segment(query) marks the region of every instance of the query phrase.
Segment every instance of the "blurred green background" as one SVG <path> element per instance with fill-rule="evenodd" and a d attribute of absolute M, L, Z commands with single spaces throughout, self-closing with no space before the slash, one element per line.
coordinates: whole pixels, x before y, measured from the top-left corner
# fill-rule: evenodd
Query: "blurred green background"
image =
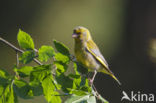
<path fill-rule="evenodd" d="M 122 90 L 118 85 L 111 77 L 103 74 L 98 73 L 95 80 L 95 85 L 97 89 L 102 95 L 105 98 L 111 103 L 121 103 L 122 91 L 123 90 L 130 94 L 131 91 L 136 91 L 136 94 L 139 90 L 142 93 L 156 93 L 156 12 L 156 1 L 154 0 L 11 0 L 0 0 L 0 36 L 17 46 L 17 41 L 16 37 L 19 29 L 20 28 L 31 35 L 35 42 L 35 45 L 37 49 L 42 45 L 52 45 L 52 40 L 55 39 L 62 42 L 67 45 L 70 49 L 73 54 L 74 42 L 71 36 L 75 26 L 82 26 L 87 27 L 90 31 L 95 42 L 96 42 L 109 64 L 111 69 L 122 83 Z M 12 66 L 16 63 L 15 52 L 0 41 L 0 68 L 4 68 L 12 72 Z M 20 103 L 46 103 L 43 97 L 37 97 L 32 100 L 26 100 L 20 99 Z"/>

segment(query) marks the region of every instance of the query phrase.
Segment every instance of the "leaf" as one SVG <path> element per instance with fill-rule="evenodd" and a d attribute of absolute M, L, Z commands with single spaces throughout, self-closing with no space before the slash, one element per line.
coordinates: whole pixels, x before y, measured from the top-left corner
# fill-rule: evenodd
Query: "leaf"
<path fill-rule="evenodd" d="M 2 69 L 0 69 L 0 77 L 2 78 L 6 78 L 7 79 L 9 75 L 8 72 Z"/>
<path fill-rule="evenodd" d="M 14 88 L 16 95 L 20 97 L 25 99 L 29 99 L 33 97 L 33 94 L 31 92 L 31 88 L 26 81 L 22 80 L 19 80 L 15 79 L 14 82 Z"/>
<path fill-rule="evenodd" d="M 65 65 L 63 65 L 57 62 L 54 62 L 54 63 L 56 67 L 56 73 L 58 77 L 61 73 L 63 73 L 67 70 L 67 66 Z"/>
<path fill-rule="evenodd" d="M 56 53 L 55 56 L 56 61 L 66 64 L 68 64 L 70 59 L 69 58 L 69 57 L 60 53 Z"/>
<path fill-rule="evenodd" d="M 76 75 L 80 75 L 80 73 L 78 71 L 78 67 L 76 63 L 74 61 L 73 63 L 73 68 L 75 72 Z"/>
<path fill-rule="evenodd" d="M 42 86 L 40 82 L 33 81 L 29 83 L 30 88 L 31 86 L 32 94 L 35 96 L 39 96 L 43 94 L 43 90 Z"/>
<path fill-rule="evenodd" d="M 85 101 L 89 99 L 90 95 L 76 96 L 78 95 L 73 95 L 64 102 L 66 103 L 80 103 Z M 95 101 L 95 103 L 96 103 L 96 102 Z"/>
<path fill-rule="evenodd" d="M 28 50 L 33 50 L 34 48 L 34 43 L 30 35 L 20 29 L 19 30 L 17 37 L 18 42 L 21 48 Z"/>
<path fill-rule="evenodd" d="M 30 77 L 30 81 L 42 81 L 47 75 L 51 74 L 51 65 L 39 65 L 41 66 L 37 66 L 32 69 L 35 69 L 31 72 Z"/>
<path fill-rule="evenodd" d="M 62 102 L 60 95 L 59 97 L 59 93 L 55 91 L 52 93 L 52 95 L 50 103 L 62 103 L 61 100 Z"/>
<path fill-rule="evenodd" d="M 87 99 L 87 103 L 96 103 L 96 99 L 95 96 L 90 96 L 88 100 Z"/>
<path fill-rule="evenodd" d="M 83 77 L 79 78 L 75 78 L 73 81 L 73 87 L 70 92 L 70 94 L 75 94 L 80 96 L 83 95 L 87 94 L 91 94 L 92 89 L 91 88 L 88 84 L 88 79 L 87 79 Z"/>
<path fill-rule="evenodd" d="M 54 79 L 53 81 L 57 90 L 60 90 L 61 89 L 61 85 L 57 83 L 58 82 Z"/>
<path fill-rule="evenodd" d="M 46 61 L 53 56 L 54 56 L 55 53 L 53 48 L 51 46 L 47 46 L 43 45 L 39 50 L 38 52 L 39 56 L 39 60 L 42 61 Z"/>
<path fill-rule="evenodd" d="M 45 97 L 48 102 L 49 103 L 52 99 L 52 93 L 54 92 L 55 88 L 54 83 L 53 85 L 52 78 L 53 80 L 52 75 L 51 77 L 50 75 L 46 77 L 42 82 L 43 92 Z"/>
<path fill-rule="evenodd" d="M 79 73 L 83 74 L 87 74 L 88 73 L 88 69 L 86 69 L 83 65 L 78 62 L 74 62 L 74 69 L 76 73 L 77 71 L 79 75 Z"/>
<path fill-rule="evenodd" d="M 81 83 L 81 77 L 77 78 L 74 78 L 73 83 L 73 88 L 71 89 L 80 89 Z"/>
<path fill-rule="evenodd" d="M 2 102 L 3 103 L 16 103 L 17 102 L 16 97 L 14 94 L 14 92 L 12 86 L 12 77 L 4 70 L 0 70 L 0 103 Z"/>
<path fill-rule="evenodd" d="M 79 89 L 87 92 L 90 93 L 92 92 L 92 89 L 90 85 L 89 86 L 89 81 L 86 77 L 82 77 L 81 80 L 80 86 L 82 87 Z"/>
<path fill-rule="evenodd" d="M 9 92 L 11 92 L 7 94 L 9 94 L 8 98 L 9 96 L 8 103 L 15 103 L 14 93 L 13 86 L 12 87 L 11 85 L 10 90 Z"/>
<path fill-rule="evenodd" d="M 4 88 L 6 89 L 2 91 L 4 92 L 0 98 L 0 103 L 17 103 L 17 98 L 15 94 L 14 96 L 14 92 L 13 87 L 12 85 L 8 85 Z"/>
<path fill-rule="evenodd" d="M 75 72 L 75 74 L 73 74 L 73 77 L 75 77 L 73 81 L 73 89 L 80 90 L 90 93 L 91 93 L 91 89 L 92 90 L 89 84 L 88 85 L 89 82 L 86 76 L 80 76 L 80 73 L 78 71 L 78 67 L 76 63 L 75 62 L 73 66 L 75 66 L 73 68 Z M 69 76 L 71 77 L 71 73 Z M 79 79 L 78 77 L 79 75 Z"/>
<path fill-rule="evenodd" d="M 40 65 L 33 68 L 35 72 L 36 71 L 40 71 L 44 70 L 51 71 L 51 64 L 46 64 L 48 65 Z"/>
<path fill-rule="evenodd" d="M 0 85 L 6 86 L 8 83 L 10 76 L 8 73 L 9 72 L 4 71 L 6 70 L 0 69 Z"/>
<path fill-rule="evenodd" d="M 82 77 L 80 75 L 72 74 L 67 75 L 72 78 L 80 79 L 78 78 Z"/>
<path fill-rule="evenodd" d="M 70 56 L 69 50 L 67 46 L 66 46 L 62 43 L 58 41 L 54 40 L 53 41 L 53 42 L 55 46 L 55 47 L 59 53 L 60 52 L 62 54 L 69 56 Z"/>
<path fill-rule="evenodd" d="M 25 64 L 30 63 L 33 59 L 35 57 L 35 53 L 32 51 L 26 51 L 23 53 L 22 54 L 19 59 L 19 61 Z"/>
<path fill-rule="evenodd" d="M 60 75 L 55 77 L 57 81 L 58 84 L 60 84 L 62 90 L 66 93 L 68 93 L 70 91 L 66 88 L 72 88 L 73 84 L 73 80 L 71 79 L 67 76 L 66 77 L 63 73 L 61 74 Z"/>
<path fill-rule="evenodd" d="M 25 77 L 29 76 L 32 71 L 33 71 L 33 67 L 29 66 L 24 66 L 19 69 L 15 68 L 14 70 L 18 72 L 20 77 Z"/>
<path fill-rule="evenodd" d="M 70 92 L 70 94 L 74 94 L 78 96 L 81 96 L 89 94 L 88 93 L 84 91 L 80 90 L 72 89 L 68 88 L 68 89 Z"/>
<path fill-rule="evenodd" d="M 2 96 L 4 89 L 4 88 L 1 84 L 0 86 L 0 98 Z"/>

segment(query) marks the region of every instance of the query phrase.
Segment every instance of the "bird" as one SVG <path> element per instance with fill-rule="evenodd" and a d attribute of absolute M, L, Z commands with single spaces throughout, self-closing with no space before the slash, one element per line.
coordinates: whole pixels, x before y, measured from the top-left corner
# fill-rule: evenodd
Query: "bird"
<path fill-rule="evenodd" d="M 101 53 L 98 47 L 93 40 L 91 36 L 90 31 L 86 28 L 82 26 L 78 26 L 74 28 L 72 36 L 73 37 L 75 42 L 74 47 L 75 56 L 77 61 L 78 62 L 84 66 L 84 67 L 88 69 L 89 72 L 94 72 L 93 75 L 93 76 L 90 81 L 91 85 L 94 81 L 94 79 L 97 73 L 97 72 L 101 72 L 105 74 L 109 75 L 118 82 L 119 85 L 121 85 L 120 81 L 115 77 L 114 73 L 110 70 L 107 62 L 104 57 Z"/>

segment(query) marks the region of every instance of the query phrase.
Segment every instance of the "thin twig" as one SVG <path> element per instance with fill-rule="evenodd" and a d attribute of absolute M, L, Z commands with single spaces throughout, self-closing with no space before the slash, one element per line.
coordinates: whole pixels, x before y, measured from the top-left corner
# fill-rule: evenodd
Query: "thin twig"
<path fill-rule="evenodd" d="M 16 50 L 16 66 L 19 67 L 19 61 L 18 52 Z"/>
<path fill-rule="evenodd" d="M 16 63 L 17 69 L 19 66 L 19 60 L 18 51 L 16 51 Z M 18 73 L 16 71 L 15 73 L 17 78 L 20 79 L 20 77 Z"/>
<path fill-rule="evenodd" d="M 24 51 L 18 48 L 9 42 L 4 39 L 0 37 L 0 41 L 1 41 L 9 46 L 17 52 L 24 53 Z M 35 62 L 40 65 L 42 65 L 42 63 L 41 63 L 36 59 L 35 58 L 33 59 L 34 61 Z"/>
<path fill-rule="evenodd" d="M 101 96 L 98 92 L 95 86 L 93 85 L 95 84 L 92 84 L 93 92 L 94 90 L 93 94 L 99 101 L 100 99 L 102 103 L 103 103 L 103 99 L 102 101 Z"/>

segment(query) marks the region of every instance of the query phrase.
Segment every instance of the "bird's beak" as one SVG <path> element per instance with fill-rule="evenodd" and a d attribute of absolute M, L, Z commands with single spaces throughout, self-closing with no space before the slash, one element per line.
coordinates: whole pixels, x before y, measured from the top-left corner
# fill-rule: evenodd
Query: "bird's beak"
<path fill-rule="evenodd" d="M 73 38 L 77 38 L 78 36 L 78 34 L 74 33 L 72 35 Z"/>

